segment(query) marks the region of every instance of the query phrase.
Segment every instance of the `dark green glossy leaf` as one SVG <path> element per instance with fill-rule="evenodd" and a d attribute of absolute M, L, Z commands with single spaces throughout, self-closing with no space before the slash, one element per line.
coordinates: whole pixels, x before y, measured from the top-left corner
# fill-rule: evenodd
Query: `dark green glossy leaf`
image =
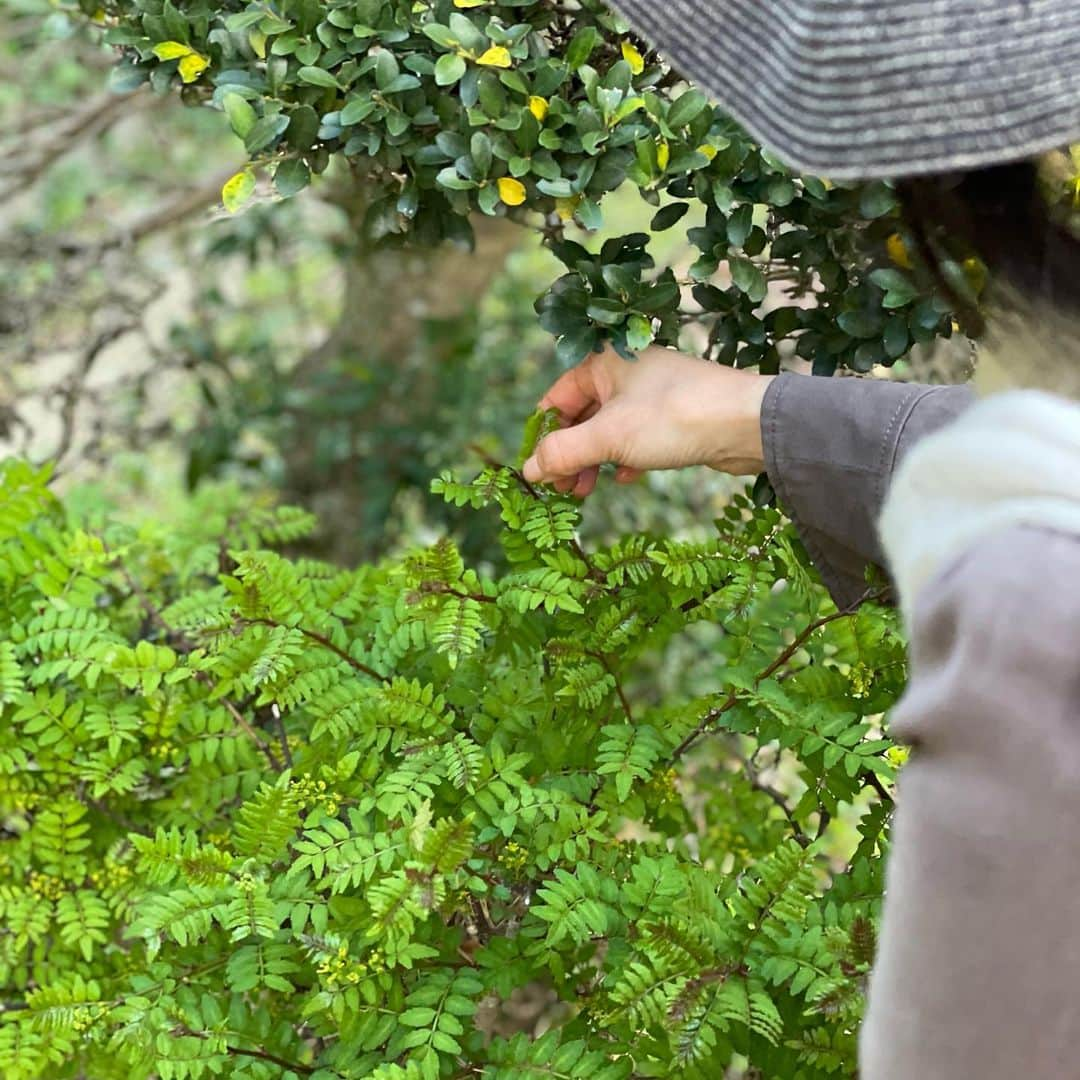
<path fill-rule="evenodd" d="M 690 208 L 689 203 L 673 203 L 661 209 L 653 218 L 650 227 L 655 232 L 664 231 L 672 227 L 685 217 Z"/>
<path fill-rule="evenodd" d="M 274 185 L 279 194 L 285 197 L 290 197 L 307 187 L 310 182 L 310 173 L 306 164 L 301 159 L 287 159 L 279 164 L 274 174 Z"/>

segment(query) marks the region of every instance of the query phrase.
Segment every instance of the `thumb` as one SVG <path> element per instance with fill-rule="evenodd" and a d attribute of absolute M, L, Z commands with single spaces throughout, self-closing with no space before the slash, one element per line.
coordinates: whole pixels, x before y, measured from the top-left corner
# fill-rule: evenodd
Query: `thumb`
<path fill-rule="evenodd" d="M 606 432 L 607 425 L 599 415 L 575 426 L 553 432 L 541 441 L 532 457 L 525 462 L 522 471 L 526 480 L 535 483 L 551 483 L 559 479 L 575 477 L 585 469 L 602 464 L 611 459 L 611 446 Z"/>

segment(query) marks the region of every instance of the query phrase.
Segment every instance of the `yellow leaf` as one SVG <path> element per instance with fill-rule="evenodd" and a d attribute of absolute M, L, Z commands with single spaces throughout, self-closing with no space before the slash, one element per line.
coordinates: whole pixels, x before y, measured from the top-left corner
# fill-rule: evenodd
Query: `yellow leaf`
<path fill-rule="evenodd" d="M 190 55 L 194 52 L 191 47 L 185 44 L 174 41 L 166 41 L 157 44 L 153 48 L 153 52 L 158 59 L 166 61 L 177 59 Z"/>
<path fill-rule="evenodd" d="M 242 207 L 251 197 L 255 189 L 255 175 L 249 168 L 235 174 L 226 181 L 222 189 L 222 202 L 227 211 L 234 213 Z"/>
<path fill-rule="evenodd" d="M 978 257 L 970 257 L 965 259 L 962 265 L 965 277 L 975 296 L 979 297 L 985 289 L 988 278 L 988 268 Z"/>
<path fill-rule="evenodd" d="M 266 55 L 266 49 L 267 35 L 258 29 L 253 29 L 249 31 L 248 38 L 249 43 L 252 49 L 260 59 L 265 59 Z"/>
<path fill-rule="evenodd" d="M 904 269 L 911 270 L 913 266 L 905 242 L 899 234 L 895 233 L 888 237 L 886 244 L 887 251 L 890 259 L 894 264 Z"/>
<path fill-rule="evenodd" d="M 488 2 L 488 0 L 454 0 L 454 6 L 462 9 L 474 8 L 482 6 Z"/>
<path fill-rule="evenodd" d="M 488 66 L 500 68 L 510 68 L 512 60 L 510 53 L 505 47 L 499 46 L 492 46 L 477 58 L 477 63 L 484 66 Z"/>
<path fill-rule="evenodd" d="M 643 72 L 645 65 L 644 59 L 639 51 L 630 42 L 623 42 L 621 48 L 623 57 L 629 65 L 633 74 L 638 75 Z"/>
<path fill-rule="evenodd" d="M 525 202 L 527 195 L 527 191 L 524 185 L 519 180 L 509 177 L 502 177 L 497 182 L 500 199 L 508 206 L 519 206 Z"/>
<path fill-rule="evenodd" d="M 542 96 L 529 96 L 528 103 L 529 110 L 539 123 L 543 123 L 549 112 L 549 101 Z"/>
<path fill-rule="evenodd" d="M 98 8 L 91 17 L 92 20 L 95 24 L 102 25 L 106 24 L 106 13 L 102 8 Z"/>
<path fill-rule="evenodd" d="M 194 82 L 206 69 L 209 65 L 209 60 L 197 53 L 192 52 L 180 59 L 178 70 L 183 82 L 188 83 Z"/>
<path fill-rule="evenodd" d="M 657 150 L 657 157 L 658 165 L 661 171 L 666 170 L 670 160 L 670 146 L 666 139 L 660 139 Z"/>
<path fill-rule="evenodd" d="M 708 144 L 703 144 L 697 148 L 696 152 L 702 154 L 707 160 L 712 161 L 716 156 L 718 152 L 716 148 Z"/>
<path fill-rule="evenodd" d="M 575 214 L 578 206 L 583 198 L 580 194 L 569 198 L 560 198 L 556 200 L 556 212 L 562 221 L 567 222 L 573 220 Z"/>

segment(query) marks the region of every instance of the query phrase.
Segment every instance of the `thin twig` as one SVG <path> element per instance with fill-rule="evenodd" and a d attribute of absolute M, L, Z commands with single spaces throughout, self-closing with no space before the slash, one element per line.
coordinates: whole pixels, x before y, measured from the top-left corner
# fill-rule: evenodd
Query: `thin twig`
<path fill-rule="evenodd" d="M 316 642 L 334 653 L 356 670 L 379 682 L 388 683 L 390 679 L 353 657 L 347 652 L 322 634 L 304 627 L 295 627 L 301 634 L 311 640 Z M 270 619 L 260 618 L 258 619 L 242 619 L 241 622 L 251 625 L 264 625 L 274 628 L 280 628 L 285 625 Z"/>
<path fill-rule="evenodd" d="M 633 712 L 628 698 L 617 674 L 606 655 L 600 652 L 590 651 L 586 653 L 601 663 L 607 672 L 613 679 L 616 691 L 627 719 L 633 724 L 634 720 Z"/>
<path fill-rule="evenodd" d="M 303 1065 L 283 1058 L 263 1050 L 250 1050 L 227 1045 L 226 1050 L 228 1054 L 236 1056 L 244 1056 L 254 1058 L 275 1064 L 284 1069 L 308 1075 L 312 1074 L 316 1071 L 315 1067 Z"/>
<path fill-rule="evenodd" d="M 754 680 L 754 688 L 770 678 L 796 654 L 816 631 L 833 622 L 851 615 L 864 603 L 880 599 L 886 594 L 882 589 L 868 592 L 844 608 L 811 622 Z M 721 717 L 738 703 L 741 690 L 737 689 L 729 694 L 722 704 L 708 712 L 693 731 L 688 734 L 671 755 L 671 764 L 677 762 L 694 743 Z"/>
<path fill-rule="evenodd" d="M 769 797 L 783 812 L 794 832 L 794 837 L 801 846 L 806 847 L 811 843 L 810 839 L 805 833 L 794 816 L 794 812 L 788 804 L 787 799 L 780 791 L 763 781 L 752 760 L 736 752 L 735 755 L 742 764 L 744 772 L 752 787 Z"/>
<path fill-rule="evenodd" d="M 880 778 L 871 770 L 867 769 L 862 773 L 861 778 L 878 793 L 883 802 L 891 804 L 894 800 L 892 796 L 884 786 Z"/>
<path fill-rule="evenodd" d="M 222 699 L 222 703 L 236 722 L 252 739 L 258 747 L 265 755 L 272 768 L 279 773 L 285 768 L 278 760 L 269 745 L 265 743 L 243 716 L 234 704 L 226 699 Z"/>
<path fill-rule="evenodd" d="M 61 436 L 59 444 L 50 456 L 58 464 L 70 452 L 75 436 L 76 409 L 80 402 L 84 385 L 101 353 L 117 339 L 137 328 L 137 323 L 119 323 L 101 333 L 83 350 L 82 359 L 62 392 L 62 403 L 60 408 Z M 58 476 L 61 470 L 58 466 L 54 471 L 54 476 Z"/>
<path fill-rule="evenodd" d="M 271 714 L 274 720 L 275 725 L 284 762 L 289 769 L 293 768 L 294 764 L 290 747 L 289 748 L 288 739 L 280 709 L 276 704 L 271 704 Z"/>
<path fill-rule="evenodd" d="M 444 584 L 435 582 L 430 584 L 426 587 L 425 591 L 436 594 L 445 594 L 454 596 L 462 599 L 474 601 L 480 603 L 496 604 L 499 600 L 495 597 L 473 593 L 466 593 Z"/>

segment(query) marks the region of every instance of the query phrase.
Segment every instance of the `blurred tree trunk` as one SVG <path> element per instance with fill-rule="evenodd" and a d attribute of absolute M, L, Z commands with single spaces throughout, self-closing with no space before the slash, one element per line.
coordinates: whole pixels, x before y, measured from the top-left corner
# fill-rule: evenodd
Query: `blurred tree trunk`
<path fill-rule="evenodd" d="M 436 431 L 448 370 L 466 320 L 502 269 L 508 255 L 523 242 L 522 227 L 504 219 L 479 217 L 473 221 L 476 238 L 475 254 L 447 245 L 435 250 L 378 246 L 362 239 L 367 202 L 362 183 L 356 182 L 332 195 L 346 213 L 348 235 L 342 237 L 346 255 L 341 318 L 323 343 L 306 356 L 294 373 L 292 391 L 293 442 L 281 448 L 287 464 L 285 495 L 317 513 L 323 526 L 316 553 L 336 561 L 353 561 L 378 555 L 383 546 L 383 526 L 393 498 L 402 487 L 423 483 L 428 471 L 423 460 L 424 444 Z"/>

